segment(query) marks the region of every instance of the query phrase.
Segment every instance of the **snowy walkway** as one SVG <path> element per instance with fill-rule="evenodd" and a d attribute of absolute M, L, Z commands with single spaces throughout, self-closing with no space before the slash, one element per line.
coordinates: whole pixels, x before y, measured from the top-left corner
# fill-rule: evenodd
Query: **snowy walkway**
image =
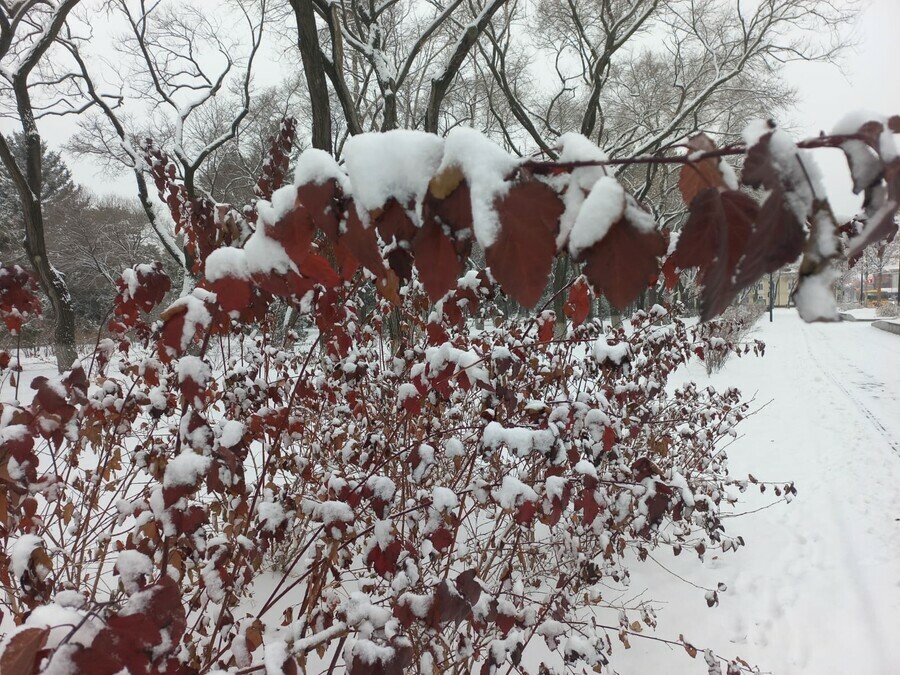
<path fill-rule="evenodd" d="M 729 535 L 743 534 L 747 547 L 706 562 L 699 572 L 694 562 L 662 552 L 656 559 L 668 568 L 704 587 L 726 582 L 729 591 L 720 595 L 720 606 L 707 610 L 702 593 L 659 568 L 637 578 L 632 590 L 641 591 L 640 578 L 654 589 L 653 598 L 665 603 L 656 635 L 675 638 L 681 631 L 693 644 L 711 647 L 724 656 L 741 656 L 766 672 L 867 675 L 900 673 L 900 337 L 873 328 L 868 322 L 816 325 L 804 325 L 793 311 L 781 311 L 771 325 L 764 316 L 755 335 L 768 343 L 764 359 L 732 359 L 712 383 L 739 386 L 747 397 L 756 394 L 756 406 L 771 402 L 741 426 L 742 437 L 729 449 L 731 471 L 738 477 L 752 472 L 759 480 L 795 481 L 799 494 L 792 502 L 726 521 Z M 618 664 L 619 672 L 706 673 L 702 659 L 667 653 L 668 647 L 636 639 Z M 757 490 L 743 494 L 740 511 L 750 511 L 776 499 L 770 489 L 762 496 Z M 704 382 L 706 373 L 694 366 L 686 376 Z"/>

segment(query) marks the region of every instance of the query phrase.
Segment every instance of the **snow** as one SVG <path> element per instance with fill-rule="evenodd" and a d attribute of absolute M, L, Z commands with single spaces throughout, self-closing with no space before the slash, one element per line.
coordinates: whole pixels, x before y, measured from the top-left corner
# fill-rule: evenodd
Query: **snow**
<path fill-rule="evenodd" d="M 198 356 L 188 355 L 180 358 L 177 364 L 178 384 L 184 383 L 187 379 L 191 379 L 198 384 L 202 385 L 209 380 L 213 374 L 209 365 Z"/>
<path fill-rule="evenodd" d="M 243 423 L 233 420 L 227 420 L 223 425 L 219 441 L 220 445 L 225 448 L 231 448 L 235 446 L 242 440 L 245 429 Z"/>
<path fill-rule="evenodd" d="M 574 468 L 575 471 L 580 474 L 590 476 L 597 479 L 597 472 L 596 468 L 594 464 L 588 461 L 583 459 L 578 462 Z"/>
<path fill-rule="evenodd" d="M 458 499 L 453 490 L 443 487 L 434 487 L 432 494 L 432 506 L 439 512 L 449 511 L 458 507 Z"/>
<path fill-rule="evenodd" d="M 771 127 L 768 122 L 757 120 L 749 123 L 744 130 L 743 137 L 748 146 L 755 145 L 764 134 L 771 133 L 768 145 L 772 163 L 784 185 L 790 185 L 791 189 L 785 191 L 785 200 L 794 213 L 799 222 L 807 222 L 815 198 L 823 198 L 826 194 L 819 169 L 810 152 L 798 149 L 788 133 L 781 129 Z M 822 227 L 817 229 L 823 236 L 819 237 L 818 250 L 825 258 L 833 253 L 837 244 L 836 239 L 829 228 Z"/>
<path fill-rule="evenodd" d="M 194 289 L 190 295 L 183 296 L 171 304 L 167 312 L 171 313 L 174 309 L 182 306 L 186 308 L 184 316 L 184 326 L 181 338 L 180 348 L 183 352 L 195 337 L 197 326 L 206 328 L 210 325 L 211 317 L 206 307 L 204 300 L 208 299 L 209 293 L 200 289 Z"/>
<path fill-rule="evenodd" d="M 213 251 L 207 258 L 205 264 L 205 277 L 210 282 L 214 282 L 226 277 L 238 279 L 250 279 L 250 269 L 245 251 L 231 247 L 222 247 Z"/>
<path fill-rule="evenodd" d="M 352 653 L 357 656 L 365 663 L 371 665 L 390 662 L 394 655 L 394 650 L 392 647 L 382 646 L 366 639 L 355 641 L 352 648 Z"/>
<path fill-rule="evenodd" d="M 86 618 L 86 612 L 79 611 L 70 604 L 66 605 L 60 601 L 60 596 L 67 592 L 63 592 L 57 595 L 56 602 L 36 607 L 31 612 L 25 622 L 25 626 L 42 628 L 46 627 L 51 629 L 50 634 L 47 639 L 46 648 L 56 648 L 63 644 L 63 640 L 67 640 L 66 644 L 89 646 L 100 631 L 100 622 L 94 617 Z M 66 672 L 64 664 L 66 660 L 61 654 L 56 654 L 51 667 L 43 671 L 49 673 L 62 673 Z M 81 599 L 84 605 L 84 598 L 78 594 Z M 74 627 L 78 628 L 73 632 Z"/>
<path fill-rule="evenodd" d="M 523 457 L 534 451 L 547 455 L 556 443 L 557 435 L 553 428 L 541 429 L 534 429 L 523 427 L 517 427 L 505 428 L 497 422 L 490 422 L 484 429 L 482 440 L 483 445 L 488 448 L 496 449 L 505 444 L 516 456 Z"/>
<path fill-rule="evenodd" d="M 261 200 L 257 203 L 257 211 L 260 219 L 269 224 L 275 224 L 291 211 L 296 206 L 297 188 L 293 185 L 285 185 L 273 192 L 271 201 Z"/>
<path fill-rule="evenodd" d="M 483 357 L 476 352 L 458 349 L 448 342 L 443 344 L 439 347 L 430 347 L 426 349 L 426 359 L 428 367 L 428 375 L 433 376 L 440 375 L 449 363 L 454 363 L 457 367 L 454 374 L 465 372 L 466 376 L 471 383 L 479 381 L 488 383 L 490 379 L 486 370 L 483 366 Z"/>
<path fill-rule="evenodd" d="M 273 272 L 284 274 L 293 271 L 298 271 L 295 265 L 281 244 L 267 236 L 264 227 L 258 227 L 245 244 L 243 251 L 246 257 L 246 262 L 251 273 L 258 273 L 267 274 Z M 277 221 L 265 221 L 273 224 Z"/>
<path fill-rule="evenodd" d="M 344 149 L 343 155 L 357 208 L 364 222 L 369 212 L 382 208 L 389 199 L 393 198 L 406 207 L 408 201 L 420 205 L 431 179 L 441 162 L 443 143 L 440 137 L 424 132 L 412 130 L 395 130 L 384 133 L 364 133 L 349 138 Z"/>
<path fill-rule="evenodd" d="M 372 491 L 373 496 L 386 502 L 390 502 L 393 498 L 396 491 L 396 485 L 391 479 L 385 476 L 371 476 L 366 482 L 367 487 Z"/>
<path fill-rule="evenodd" d="M 629 346 L 627 342 L 620 342 L 614 345 L 610 345 L 604 337 L 600 335 L 593 345 L 593 356 L 600 364 L 610 361 L 620 366 L 628 356 L 629 352 Z"/>
<path fill-rule="evenodd" d="M 837 270 L 829 268 L 816 275 L 803 278 L 795 291 L 794 298 L 798 312 L 805 321 L 837 321 L 839 317 L 832 289 L 833 283 L 840 278 L 840 274 Z"/>
<path fill-rule="evenodd" d="M 474 233 L 477 241 L 484 248 L 490 247 L 496 240 L 499 235 L 499 220 L 494 206 L 497 199 L 503 197 L 508 191 L 511 184 L 506 180 L 517 167 L 518 161 L 481 133 L 470 128 L 455 127 L 448 134 L 445 140 L 443 158 L 438 172 L 456 167 L 462 171 L 470 187 Z"/>
<path fill-rule="evenodd" d="M 264 647 L 264 662 L 266 675 L 282 675 L 284 671 L 283 665 L 288 658 L 289 652 L 287 644 L 282 640 L 274 640 L 270 642 L 267 641 Z"/>
<path fill-rule="evenodd" d="M 743 139 L 748 148 L 758 143 L 761 137 L 771 132 L 773 128 L 767 120 L 759 119 L 749 121 L 742 132 Z"/>
<path fill-rule="evenodd" d="M 39 536 L 31 534 L 23 534 L 12 544 L 9 550 L 10 566 L 16 580 L 21 579 L 23 575 L 30 566 L 31 556 L 35 550 L 43 547 L 43 540 Z"/>
<path fill-rule="evenodd" d="M 398 402 L 402 403 L 409 399 L 415 399 L 419 397 L 418 389 L 412 383 L 402 383 L 398 389 Z"/>
<path fill-rule="evenodd" d="M 569 252 L 576 258 L 584 251 L 602 239 L 616 222 L 624 215 L 626 207 L 625 191 L 615 178 L 603 176 L 594 185 L 579 211 L 569 235 Z"/>
<path fill-rule="evenodd" d="M 212 459 L 198 454 L 189 448 L 182 451 L 179 455 L 168 462 L 164 476 L 164 487 L 185 486 L 192 486 L 196 485 L 200 477 L 209 469 Z"/>
<path fill-rule="evenodd" d="M 659 627 L 649 635 L 677 639 L 679 633 L 698 648 L 708 648 L 725 657 L 741 656 L 764 672 L 790 674 L 894 673 L 900 660 L 900 587 L 897 563 L 900 558 L 900 417 L 896 412 L 900 403 L 900 336 L 873 329 L 867 322 L 805 324 L 793 310 L 776 310 L 773 324 L 764 316 L 754 336 L 768 345 L 763 359 L 729 359 L 721 372 L 708 379 L 699 362 L 673 375 L 673 386 L 691 378 L 701 385 L 736 386 L 754 399 L 757 412 L 739 425 L 740 436 L 728 449 L 730 470 L 737 478 L 751 473 L 760 480 L 794 481 L 798 492 L 790 504 L 779 503 L 770 486 L 764 494 L 751 484 L 734 509 L 741 517 L 723 519 L 726 537 L 742 536 L 747 543 L 736 552 L 708 554 L 702 567 L 683 553 L 677 558 L 664 549 L 650 554 L 673 574 L 654 564 L 632 567 L 631 594 L 644 593 L 659 603 Z M 665 671 L 677 675 L 707 672 L 698 662 L 635 635 L 630 650 L 617 649 L 612 656 L 618 673 Z M 716 608 L 707 609 L 703 592 L 677 579 L 674 574 L 709 589 L 725 583 Z"/>
<path fill-rule="evenodd" d="M 847 315 L 853 318 L 850 320 L 873 320 L 877 318 L 877 309 L 873 307 L 874 308 L 860 308 L 849 310 L 841 311 L 842 319 Z"/>
<path fill-rule="evenodd" d="M 118 572 L 127 593 L 131 594 L 137 592 L 142 587 L 141 578 L 143 577 L 145 583 L 149 578 L 153 571 L 153 562 L 148 556 L 135 550 L 125 550 L 120 552 L 115 564 L 115 568 Z"/>
<path fill-rule="evenodd" d="M 333 177 L 344 190 L 349 188 L 346 175 L 341 169 L 331 154 L 319 149 L 309 148 L 302 153 L 298 159 L 294 173 L 294 186 L 299 186 L 307 184 L 322 184 Z"/>
<path fill-rule="evenodd" d="M 492 491 L 492 495 L 496 502 L 504 509 L 513 509 L 522 501 L 538 501 L 538 496 L 533 489 L 513 476 L 508 475 L 503 478 L 500 487 Z"/>
<path fill-rule="evenodd" d="M 572 228 L 585 200 L 585 194 L 603 177 L 608 175 L 604 166 L 588 166 L 573 169 L 568 175 L 562 175 L 556 180 L 558 189 L 565 188 L 562 197 L 565 207 L 560 223 L 560 232 L 557 239 L 557 247 L 561 248 L 568 239 Z M 559 153 L 558 158 L 559 162 L 607 161 L 608 157 L 597 145 L 581 134 L 570 132 L 559 137 L 558 147 Z"/>
<path fill-rule="evenodd" d="M 898 153 L 893 134 L 888 127 L 888 121 L 887 117 L 879 113 L 867 110 L 857 110 L 846 114 L 833 126 L 832 133 L 838 135 L 845 134 L 849 135 L 857 133 L 864 124 L 871 121 L 879 122 L 884 129 L 879 136 L 879 151 L 884 161 L 890 161 L 897 157 Z M 855 141 L 850 143 L 861 143 L 861 141 Z"/>
<path fill-rule="evenodd" d="M 346 502 L 328 501 L 317 505 L 315 512 L 315 518 L 326 525 L 330 525 L 336 522 L 352 522 L 354 518 L 353 510 Z"/>
<path fill-rule="evenodd" d="M 264 530 L 271 532 L 275 532 L 282 523 L 286 520 L 286 515 L 283 507 L 280 502 L 260 501 L 257 506 L 257 511 L 260 522 Z"/>
<path fill-rule="evenodd" d="M 445 453 L 448 458 L 459 457 L 463 456 L 465 453 L 465 449 L 461 441 L 455 437 L 451 437 L 444 441 L 444 447 Z"/>

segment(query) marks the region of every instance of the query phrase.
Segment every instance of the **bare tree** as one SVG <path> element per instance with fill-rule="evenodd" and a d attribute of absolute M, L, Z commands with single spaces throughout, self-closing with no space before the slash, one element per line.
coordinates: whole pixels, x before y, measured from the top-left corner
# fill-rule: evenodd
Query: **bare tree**
<path fill-rule="evenodd" d="M 91 327 L 104 324 L 117 291 L 116 283 L 124 269 L 158 258 L 160 252 L 140 206 L 135 201 L 108 197 L 99 198 L 84 190 L 79 190 L 76 195 L 65 203 L 55 202 L 47 210 L 48 230 L 47 234 L 51 258 L 66 277 L 78 321 Z"/>
<path fill-rule="evenodd" d="M 325 149 L 334 147 L 333 130 L 337 125 L 346 134 L 356 134 L 366 130 L 387 130 L 403 127 L 438 132 L 440 114 L 450 91 L 475 45 L 494 17 L 510 0 L 486 0 L 482 2 L 418 2 L 395 0 L 378 3 L 360 0 L 332 3 L 321 0 L 291 0 L 297 27 L 297 43 L 303 62 L 312 108 L 312 145 Z M 334 100 L 344 118 L 335 126 L 332 104 Z"/>
<path fill-rule="evenodd" d="M 0 3 L 0 81 L 3 85 L 0 97 L 11 102 L 24 139 L 24 157 L 19 159 L 13 154 L 6 135 L 0 132 L 0 159 L 21 201 L 25 250 L 42 288 L 51 303 L 55 318 L 54 350 L 60 371 L 68 369 L 77 358 L 75 335 L 75 317 L 65 279 L 50 263 L 45 236 L 43 205 L 42 146 L 36 119 L 42 114 L 57 111 L 55 100 L 36 109 L 32 94 L 33 88 L 44 82 L 38 68 L 51 48 L 78 0 L 26 0 L 15 4 L 4 1 Z M 48 83 L 57 85 L 70 78 L 64 77 Z"/>
<path fill-rule="evenodd" d="M 77 154 L 111 156 L 133 172 L 142 208 L 167 254 L 184 269 L 183 291 L 192 287 L 192 259 L 175 241 L 168 220 L 160 211 L 146 181 L 146 158 L 139 145 L 152 134 L 158 143 L 170 147 L 189 200 L 212 198 L 198 183 L 206 164 L 213 161 L 228 144 L 234 143 L 250 113 L 254 95 L 252 84 L 253 69 L 268 20 L 268 0 L 234 0 L 216 14 L 201 5 L 141 0 L 109 0 L 104 4 L 111 19 L 123 20 L 126 30 L 117 48 L 122 57 L 113 74 L 125 96 L 137 106 L 144 103 L 143 113 L 129 118 L 116 108 L 97 86 L 101 76 L 85 54 L 80 40 L 66 39 L 60 40 L 78 65 L 85 95 L 96 105 L 102 115 L 86 117 L 72 147 Z M 225 20 L 235 21 L 246 30 L 236 32 L 233 25 L 225 26 Z"/>

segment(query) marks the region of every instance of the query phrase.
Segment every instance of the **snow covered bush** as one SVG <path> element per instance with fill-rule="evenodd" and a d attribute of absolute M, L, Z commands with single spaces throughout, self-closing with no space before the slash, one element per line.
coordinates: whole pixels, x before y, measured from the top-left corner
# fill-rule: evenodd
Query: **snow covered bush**
<path fill-rule="evenodd" d="M 654 304 L 611 332 L 589 317 L 592 291 L 624 309 L 662 273 L 670 285 L 682 268 L 700 267 L 704 319 L 720 313 L 741 288 L 803 252 L 797 305 L 805 319 L 833 318 L 830 263 L 885 234 L 897 203 L 897 158 L 881 130 L 865 161 L 882 163 L 879 175 L 866 173 L 873 219 L 861 233 L 840 233 L 803 152 L 781 131 L 766 125 L 749 131 L 747 146 L 716 150 L 706 138 L 693 139 L 680 184 L 691 214 L 678 240 L 658 230 L 650 214 L 606 172 L 604 156 L 583 137 L 564 136 L 560 163 L 513 159 L 472 130 L 456 129 L 445 139 L 413 131 L 357 136 L 348 141 L 342 166 L 322 151 L 306 151 L 286 186 L 284 161 L 271 161 L 258 186 L 260 201 L 243 209 L 186 197 L 164 152 L 151 144 L 144 146 L 153 179 L 182 233 L 199 282 L 154 317 L 171 284 L 158 264 L 139 265 L 121 278 L 111 331 L 89 359 L 57 377 L 32 380 L 33 400 L 0 403 L 0 577 L 4 625 L 18 624 L 4 639 L 0 659 L 4 675 L 41 671 L 73 673 L 314 672 L 382 673 L 557 672 L 607 668 L 617 641 L 625 645 L 656 625 L 652 605 L 620 602 L 632 569 L 659 547 L 698 557 L 737 551 L 744 540 L 723 526 L 723 510 L 748 483 L 730 476 L 720 440 L 733 434 L 748 408 L 737 390 L 669 385 L 670 374 L 692 357 L 761 352 L 762 345 L 723 340 L 703 326 L 688 329 L 673 309 Z M 502 292 L 531 307 L 541 298 L 556 254 L 584 263 L 583 274 L 566 287 L 567 333 L 558 337 L 554 313 L 541 308 L 523 322 L 498 315 L 492 300 Z M 767 189 L 762 207 L 738 187 L 722 156 L 746 152 L 743 184 Z M 2 295 L 4 318 L 34 313 L 27 296 L 11 286 Z M 709 672 L 750 670 L 737 656 L 704 652 Z M 275 319 L 284 305 L 316 326 L 305 338 Z M 861 142 L 862 131 L 805 142 L 805 148 Z M 483 248 L 490 269 L 465 271 L 473 240 Z M 655 636 L 697 657 L 697 648 L 683 640 Z M 490 330 L 473 329 L 472 318 L 492 318 Z M 16 366 L 5 354 L 0 378 Z"/>
<path fill-rule="evenodd" d="M 747 337 L 753 330 L 756 323 L 766 310 L 763 305 L 755 303 L 733 305 L 726 309 L 721 316 L 704 324 L 701 330 L 709 337 L 729 343 L 741 344 L 747 342 Z M 729 354 L 728 350 L 721 350 L 713 353 L 701 355 L 708 375 L 720 371 L 724 365 Z"/>
<path fill-rule="evenodd" d="M 351 297 L 319 299 L 343 315 L 321 319 L 317 336 L 303 344 L 271 345 L 266 323 L 250 333 L 236 323 L 217 335 L 198 330 L 199 352 L 179 356 L 105 342 L 92 388 L 82 367 L 55 381 L 38 381 L 32 406 L 5 406 L 10 500 L 4 505 L 10 548 L 2 568 L 8 611 L 26 626 L 12 636 L 21 642 L 41 638 L 50 666 L 92 672 L 244 668 L 275 661 L 286 671 L 336 659 L 351 672 L 473 672 L 518 663 L 531 644 L 533 666 L 605 665 L 613 643 L 655 623 L 651 605 L 624 607 L 607 598 L 611 588 L 627 589 L 630 567 L 660 545 L 702 557 L 707 549 L 736 550 L 743 540 L 724 529 L 718 515 L 730 486 L 746 487 L 728 477 L 726 456 L 715 445 L 737 426 L 747 408 L 735 389 L 722 392 L 690 386 L 667 394 L 667 376 L 697 351 L 733 350 L 688 329 L 661 307 L 636 314 L 628 327 L 605 334 L 597 321 L 574 326 L 564 339 L 551 339 L 554 316 L 475 332 L 458 309 L 488 311 L 495 285 L 486 274 L 471 273 L 431 310 L 419 284 L 409 284 L 399 307 L 383 299 L 370 317 L 359 317 Z M 387 352 L 378 323 L 389 309 L 400 310 L 402 331 L 413 338 L 396 353 Z"/>

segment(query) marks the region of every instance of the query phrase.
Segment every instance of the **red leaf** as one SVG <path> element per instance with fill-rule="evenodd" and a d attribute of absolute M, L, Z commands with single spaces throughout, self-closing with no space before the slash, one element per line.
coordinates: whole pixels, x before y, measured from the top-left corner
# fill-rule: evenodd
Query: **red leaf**
<path fill-rule="evenodd" d="M 610 426 L 604 427 L 603 440 L 603 446 L 605 452 L 610 452 L 618 439 L 615 429 Z"/>
<path fill-rule="evenodd" d="M 728 306 L 736 291 L 733 280 L 736 269 L 747 247 L 747 242 L 759 210 L 758 206 L 752 198 L 738 191 L 709 189 L 700 193 L 692 203 L 689 217 L 679 238 L 676 250 L 670 260 L 679 268 L 699 267 L 698 282 L 703 285 L 701 318 L 705 320 L 720 313 Z"/>
<path fill-rule="evenodd" d="M 682 194 L 685 204 L 689 205 L 700 192 L 707 188 L 726 188 L 725 180 L 719 166 L 719 158 L 706 158 L 698 161 L 692 161 L 685 164 L 680 171 L 679 180 L 679 188 Z M 687 144 L 691 152 L 707 152 L 715 150 L 716 146 L 709 137 L 702 133 L 690 138 Z"/>
<path fill-rule="evenodd" d="M 518 506 L 514 518 L 515 522 L 524 525 L 530 524 L 534 519 L 536 512 L 536 503 L 526 499 Z"/>
<path fill-rule="evenodd" d="M 551 311 L 547 311 L 542 313 L 536 320 L 538 327 L 538 338 L 539 342 L 544 343 L 550 342 L 554 338 L 556 319 L 555 313 Z"/>
<path fill-rule="evenodd" d="M 866 222 L 860 235 L 851 240 L 848 256 L 852 258 L 860 255 L 865 248 L 874 243 L 884 241 L 891 242 L 899 229 L 895 218 L 900 202 L 900 159 L 895 158 L 885 165 L 884 178 L 887 189 L 887 201 L 883 202 L 877 210 L 870 221 Z"/>
<path fill-rule="evenodd" d="M 125 270 L 117 281 L 118 292 L 114 304 L 117 328 L 122 327 L 115 332 L 122 332 L 126 329 L 135 327 L 138 323 L 140 316 L 140 312 L 149 313 L 160 303 L 171 288 L 171 281 L 164 271 L 161 263 L 156 261 L 150 264 L 144 264 Z"/>
<path fill-rule="evenodd" d="M 291 210 L 273 225 L 266 225 L 266 235 L 280 243 L 291 260 L 299 267 L 308 253 L 315 231 L 309 211 L 302 206 L 297 206 Z"/>
<path fill-rule="evenodd" d="M 432 533 L 429 538 L 437 551 L 442 551 L 450 547 L 453 541 L 453 534 L 447 527 L 441 527 Z"/>
<path fill-rule="evenodd" d="M 351 280 L 359 268 L 359 263 L 345 244 L 340 241 L 333 244 L 333 249 L 335 262 L 342 280 L 347 281 Z"/>
<path fill-rule="evenodd" d="M 374 546 L 367 556 L 367 564 L 373 566 L 375 570 L 382 578 L 391 578 L 396 569 L 399 556 L 402 550 L 402 545 L 399 540 L 395 540 L 390 543 L 386 549 L 382 549 L 379 545 Z"/>
<path fill-rule="evenodd" d="M 673 258 L 670 256 L 663 265 L 661 269 L 664 279 L 665 287 L 668 291 L 674 289 L 678 282 L 680 277 L 680 274 L 677 267 L 674 263 Z"/>
<path fill-rule="evenodd" d="M 472 605 L 476 604 L 481 596 L 482 590 L 481 586 L 476 580 L 477 570 L 470 569 L 463 572 L 455 579 L 454 584 L 458 592 Z"/>
<path fill-rule="evenodd" d="M 472 615 L 472 608 L 468 600 L 455 588 L 451 587 L 447 580 L 442 580 L 435 588 L 435 592 L 429 614 L 429 624 L 436 629 L 442 624 L 453 621 L 458 622 Z"/>
<path fill-rule="evenodd" d="M 522 305 L 533 307 L 539 300 L 545 289 L 555 255 L 559 220 L 564 210 L 562 202 L 554 190 L 540 182 L 531 180 L 515 184 L 496 205 L 500 226 L 497 239 L 485 252 L 486 260 L 496 280 L 507 293 Z"/>
<path fill-rule="evenodd" d="M 511 629 L 516 626 L 516 617 L 501 613 L 497 613 L 496 623 L 504 636 L 508 634 Z"/>
<path fill-rule="evenodd" d="M 573 284 L 570 288 L 564 310 L 565 315 L 570 318 L 575 326 L 582 324 L 587 318 L 590 308 L 590 292 L 588 284 L 584 276 L 580 276 Z"/>
<path fill-rule="evenodd" d="M 582 521 L 585 526 L 590 526 L 598 514 L 600 509 L 595 497 L 594 489 L 590 488 L 585 488 L 582 493 L 581 497 L 575 500 L 574 506 L 576 510 L 580 510 L 583 512 Z"/>
<path fill-rule="evenodd" d="M 643 231 L 631 225 L 626 217 L 614 224 L 603 238 L 582 253 L 580 258 L 586 262 L 583 272 L 597 293 L 603 293 L 613 306 L 624 310 L 658 275 L 659 263 L 657 258 L 665 254 L 666 246 L 662 234 L 657 231 Z"/>
<path fill-rule="evenodd" d="M 48 628 L 29 627 L 14 634 L 7 644 L 0 658 L 0 670 L 5 675 L 31 675 L 35 670 L 37 654 L 45 645 L 50 632 Z"/>
<path fill-rule="evenodd" d="M 36 295 L 37 285 L 34 275 L 18 265 L 0 266 L 0 317 L 12 335 L 17 335 L 25 321 L 42 313 L 40 301 Z"/>
<path fill-rule="evenodd" d="M 300 272 L 306 277 L 327 287 L 334 287 L 340 285 L 341 279 L 328 262 L 323 257 L 316 254 L 308 254 L 299 267 Z"/>
<path fill-rule="evenodd" d="M 455 286 L 457 279 L 462 271 L 462 264 L 457 254 L 452 240 L 444 233 L 441 225 L 435 219 L 425 222 L 413 242 L 413 251 L 420 278 L 431 302 L 436 302 Z"/>
<path fill-rule="evenodd" d="M 321 230 L 331 242 L 336 242 L 338 238 L 338 230 L 341 216 L 340 207 L 341 190 L 334 178 L 330 178 L 321 184 L 311 183 L 298 186 L 297 191 L 297 202 L 305 208 L 313 224 Z"/>
<path fill-rule="evenodd" d="M 386 256 L 389 266 L 400 279 L 408 281 L 411 277 L 412 265 L 412 256 L 409 250 L 409 243 L 417 233 L 417 229 L 406 208 L 395 199 L 390 198 L 383 209 L 374 216 L 373 224 L 382 241 L 389 251 Z"/>
<path fill-rule="evenodd" d="M 356 260 L 379 278 L 385 277 L 386 270 L 378 246 L 375 230 L 371 226 L 365 229 L 355 209 L 351 204 L 348 208 L 346 223 L 346 233 L 340 241 L 345 244 Z"/>
<path fill-rule="evenodd" d="M 739 290 L 750 286 L 766 273 L 773 272 L 797 259 L 803 251 L 806 235 L 803 227 L 786 201 L 784 193 L 779 187 L 770 193 L 759 212 L 751 231 L 744 256 L 739 263 L 735 289 Z"/>
<path fill-rule="evenodd" d="M 781 186 L 781 179 L 774 165 L 769 147 L 772 132 L 770 131 L 759 138 L 756 144 L 747 151 L 742 171 L 741 182 L 750 187 L 771 190 Z M 769 125 L 773 132 L 774 128 L 770 121 Z"/>
<path fill-rule="evenodd" d="M 226 313 L 243 310 L 250 304 L 252 289 L 250 280 L 237 278 L 229 276 L 224 276 L 209 284 L 209 290 L 216 294 L 216 302 L 220 309 Z"/>
<path fill-rule="evenodd" d="M 165 574 L 160 581 L 132 595 L 121 612 L 111 616 L 90 647 L 80 649 L 72 655 L 72 660 L 80 672 L 101 675 L 117 673 L 124 669 L 132 673 L 159 672 L 176 672 L 177 665 L 171 657 L 179 648 L 186 625 L 185 613 L 178 584 Z"/>
<path fill-rule="evenodd" d="M 401 675 L 410 671 L 410 667 L 414 658 L 414 653 L 412 647 L 405 643 L 396 642 L 388 645 L 391 649 L 390 654 L 380 651 L 373 656 L 368 655 L 363 656 L 356 652 L 352 653 L 347 670 L 347 675 Z"/>
<path fill-rule="evenodd" d="M 472 231 L 472 216 L 468 184 L 463 180 L 445 198 L 438 198 L 430 188 L 423 202 L 423 225 L 412 241 L 412 248 L 420 278 L 431 300 L 435 302 L 457 285 L 456 281 L 463 269 L 463 261 L 469 254 L 471 247 L 471 236 L 459 236 Z"/>

